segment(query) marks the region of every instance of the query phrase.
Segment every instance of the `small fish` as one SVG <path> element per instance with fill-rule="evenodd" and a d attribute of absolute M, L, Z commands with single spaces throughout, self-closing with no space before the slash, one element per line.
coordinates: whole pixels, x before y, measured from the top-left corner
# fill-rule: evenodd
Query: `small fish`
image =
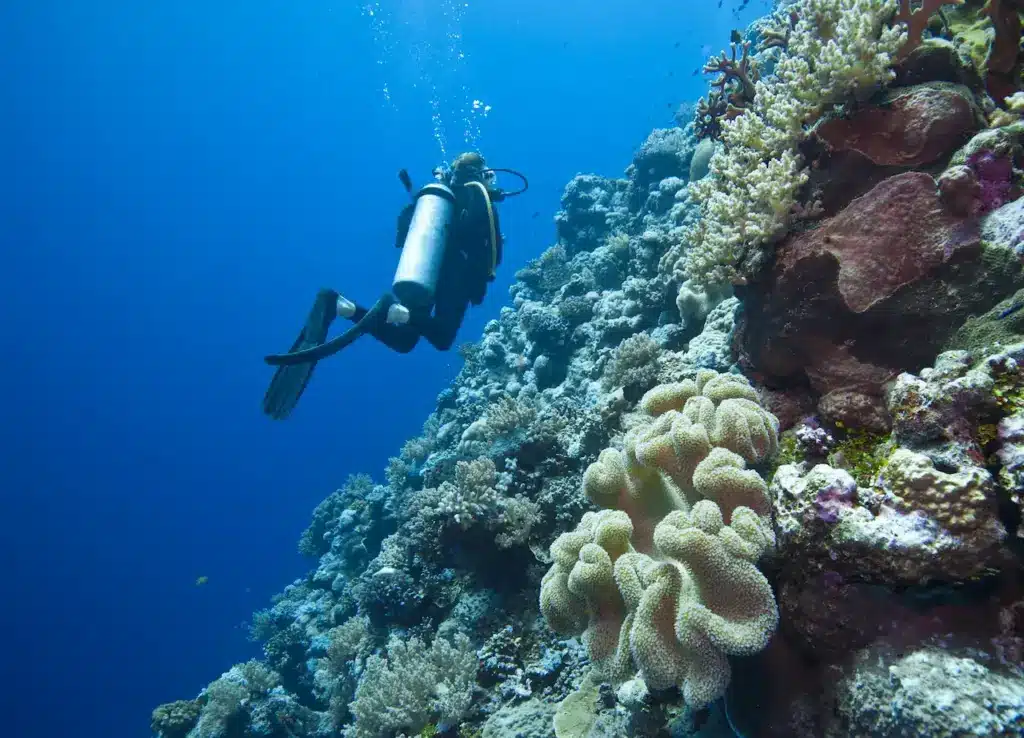
<path fill-rule="evenodd" d="M 718 0 L 717 6 L 718 10 L 722 8 L 723 0 Z"/>
<path fill-rule="evenodd" d="M 563 43 L 563 49 L 568 47 L 569 43 L 568 41 L 567 41 Z"/>
<path fill-rule="evenodd" d="M 411 194 L 413 189 L 411 178 L 406 169 L 402 168 L 398 173 L 398 176 L 403 186 L 407 192 Z"/>
<path fill-rule="evenodd" d="M 207 575 L 197 577 L 195 582 L 195 586 L 199 587 L 203 586 L 208 583 L 209 579 Z"/>
<path fill-rule="evenodd" d="M 701 46 L 700 51 L 702 56 L 706 57 L 710 55 L 712 51 L 712 47 L 711 44 L 705 44 Z"/>
<path fill-rule="evenodd" d="M 674 75 L 674 71 L 669 71 L 668 75 L 669 77 L 673 77 Z"/>
<path fill-rule="evenodd" d="M 701 73 L 701 68 L 699 67 L 692 72 L 691 76 L 696 76 Z"/>
<path fill-rule="evenodd" d="M 739 31 L 734 29 L 730 33 L 730 42 L 733 43 L 737 43 L 737 44 L 742 42 L 742 36 Z"/>
<path fill-rule="evenodd" d="M 679 48 L 680 44 L 680 42 L 678 41 L 674 43 L 674 48 Z"/>
<path fill-rule="evenodd" d="M 532 215 L 531 217 L 534 219 L 536 219 L 540 215 L 539 211 L 535 211 Z"/>

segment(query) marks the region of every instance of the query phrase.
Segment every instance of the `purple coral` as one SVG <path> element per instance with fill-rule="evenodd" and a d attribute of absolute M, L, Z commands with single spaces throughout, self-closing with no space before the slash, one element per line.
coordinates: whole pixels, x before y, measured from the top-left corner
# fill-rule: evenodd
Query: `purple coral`
<path fill-rule="evenodd" d="M 967 160 L 967 166 L 973 170 L 980 185 L 980 212 L 985 213 L 994 211 L 1012 199 L 1011 196 L 1013 167 L 1009 157 L 998 156 L 989 150 L 980 150 L 970 155 Z"/>
<path fill-rule="evenodd" d="M 820 426 L 813 417 L 805 420 L 803 425 L 799 426 L 795 431 L 795 438 L 800 449 L 809 456 L 822 457 L 826 456 L 834 444 L 834 439 L 828 431 Z"/>
<path fill-rule="evenodd" d="M 842 510 L 851 508 L 855 502 L 857 489 L 856 485 L 851 479 L 843 480 L 838 478 L 827 486 L 818 491 L 814 502 L 818 518 L 826 523 L 831 524 L 838 522 Z"/>

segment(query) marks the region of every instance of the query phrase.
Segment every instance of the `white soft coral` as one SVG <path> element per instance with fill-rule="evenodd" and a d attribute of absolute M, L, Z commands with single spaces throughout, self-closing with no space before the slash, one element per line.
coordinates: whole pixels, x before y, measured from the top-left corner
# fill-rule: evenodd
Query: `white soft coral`
<path fill-rule="evenodd" d="M 802 0 L 790 8 L 798 18 L 772 76 L 758 81 L 754 103 L 740 115 L 722 123 L 721 145 L 712 157 L 708 176 L 690 185 L 689 196 L 701 207 L 701 221 L 684 232 L 683 243 L 667 255 L 662 267 L 703 286 L 737 280 L 736 264 L 745 249 L 771 241 L 786 230 L 798 191 L 808 177 L 796 148 L 807 125 L 831 105 L 891 81 L 891 62 L 908 38 L 903 24 L 889 25 L 897 8 L 896 0 Z"/>

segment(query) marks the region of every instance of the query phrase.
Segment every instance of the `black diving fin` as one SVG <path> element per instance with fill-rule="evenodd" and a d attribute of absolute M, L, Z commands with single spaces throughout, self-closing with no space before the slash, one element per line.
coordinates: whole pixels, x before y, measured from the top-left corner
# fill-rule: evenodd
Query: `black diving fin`
<path fill-rule="evenodd" d="M 306 387 L 319 360 L 326 358 L 338 352 L 366 333 L 375 322 L 384 322 L 389 308 L 396 300 L 389 292 L 378 300 L 362 319 L 342 334 L 328 341 L 326 335 L 336 315 L 338 294 L 332 290 L 323 289 L 319 292 L 305 326 L 288 353 L 265 356 L 265 363 L 277 367 L 263 401 L 264 413 L 276 420 L 285 419 L 295 407 Z"/>
<path fill-rule="evenodd" d="M 263 405 L 264 413 L 274 419 L 284 419 L 291 413 L 306 387 L 317 364 L 316 359 L 302 363 L 284 364 L 279 365 L 264 396 Z M 305 325 L 290 349 L 289 354 L 314 349 L 324 343 L 330 326 L 336 316 L 338 294 L 332 290 L 322 289 L 318 293 Z"/>

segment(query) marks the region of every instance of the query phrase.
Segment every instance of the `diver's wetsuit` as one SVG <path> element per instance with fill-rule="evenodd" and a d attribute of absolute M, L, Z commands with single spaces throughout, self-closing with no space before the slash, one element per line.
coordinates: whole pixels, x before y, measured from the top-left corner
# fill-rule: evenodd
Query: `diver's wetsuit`
<path fill-rule="evenodd" d="M 481 194 L 476 189 L 464 189 L 457 201 L 458 214 L 452 230 L 438 279 L 433 308 L 410 308 L 409 322 L 397 325 L 380 321 L 371 326 L 368 332 L 378 340 L 397 352 L 407 353 L 413 349 L 421 336 L 439 350 L 447 351 L 453 343 L 469 305 L 479 305 L 483 300 L 488 282 L 492 281 L 489 225 Z M 402 248 L 411 220 L 413 205 L 409 205 L 401 212 L 396 237 L 396 245 Z M 502 240 L 496 209 L 494 213 L 496 240 L 495 266 L 501 262 Z M 362 319 L 368 311 L 357 304 L 355 312 L 349 319 L 354 323 Z"/>
<path fill-rule="evenodd" d="M 493 248 L 488 204 L 501 201 L 507 195 L 499 190 L 488 190 L 489 196 L 485 197 L 479 186 L 452 185 L 456 199 L 455 211 L 438 277 L 432 306 L 409 309 L 408 321 L 401 325 L 386 322 L 387 311 L 397 302 L 393 294 L 386 294 L 369 310 L 357 305 L 350 320 L 357 325 L 328 342 L 327 334 L 337 314 L 339 294 L 331 289 L 320 289 L 304 326 L 287 354 L 266 356 L 266 362 L 277 367 L 263 400 L 263 412 L 274 419 L 285 419 L 294 408 L 309 382 L 318 361 L 344 348 L 366 332 L 395 351 L 406 353 L 413 349 L 422 335 L 438 350 L 448 350 L 453 344 L 469 305 L 479 305 L 483 300 L 488 282 L 494 280 L 494 269 L 501 261 L 502 241 L 497 211 L 491 205 L 494 229 Z M 410 203 L 399 215 L 395 245 L 402 248 L 411 224 L 415 205 Z"/>

